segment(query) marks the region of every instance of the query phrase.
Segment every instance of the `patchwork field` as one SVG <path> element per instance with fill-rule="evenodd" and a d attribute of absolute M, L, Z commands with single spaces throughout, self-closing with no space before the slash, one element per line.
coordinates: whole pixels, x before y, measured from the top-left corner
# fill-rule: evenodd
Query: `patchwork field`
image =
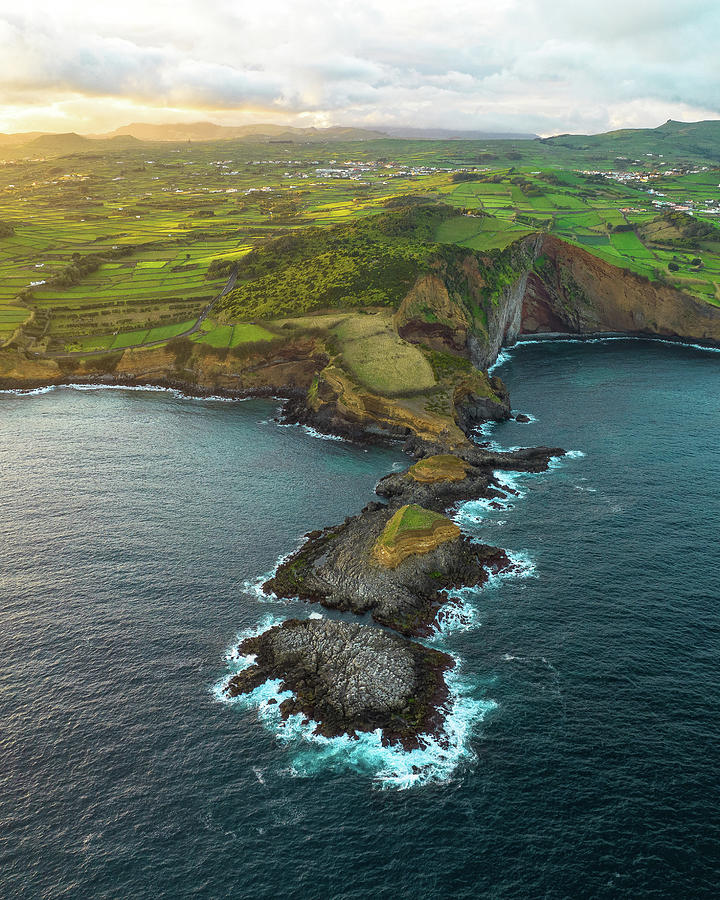
<path fill-rule="evenodd" d="M 144 144 L 122 149 L 98 143 L 98 152 L 8 160 L 0 168 L 0 343 L 18 339 L 19 327 L 36 352 L 51 354 L 108 350 L 167 340 L 190 331 L 204 310 L 222 291 L 234 263 L 271 237 L 314 227 L 324 229 L 381 214 L 397 196 L 444 200 L 463 214 L 442 222 L 428 241 L 457 244 L 482 252 L 500 249 L 532 231 L 550 231 L 614 264 L 653 279 L 663 279 L 711 303 L 720 303 L 720 243 L 717 238 L 720 172 L 709 148 L 694 154 L 689 138 L 664 132 L 664 158 L 642 151 L 651 137 L 643 132 L 588 140 L 514 141 L 424 141 L 382 140 L 348 144 L 279 145 L 242 143 Z M 262 316 L 240 312 L 233 320 L 209 318 L 192 339 L 219 348 L 273 337 Z M 711 229 L 702 235 L 651 224 L 676 207 Z M 293 282 L 282 286 L 292 308 L 294 294 L 306 278 L 305 295 L 327 269 L 298 273 Z M 620 148 L 632 147 L 638 159 L 619 157 Z M 367 365 L 353 361 L 369 377 Z"/>

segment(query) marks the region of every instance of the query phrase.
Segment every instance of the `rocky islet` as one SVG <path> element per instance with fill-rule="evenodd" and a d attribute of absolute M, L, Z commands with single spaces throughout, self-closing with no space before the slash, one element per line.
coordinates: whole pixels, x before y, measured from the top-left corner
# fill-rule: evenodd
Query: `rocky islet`
<path fill-rule="evenodd" d="M 409 639 L 431 634 L 439 612 L 453 601 L 446 593 L 453 588 L 483 584 L 491 574 L 507 570 L 512 564 L 504 550 L 468 539 L 445 513 L 463 500 L 504 496 L 494 470 L 544 471 L 552 458 L 565 453 L 559 448 L 529 448 L 507 453 L 486 452 L 470 445 L 461 454 L 432 452 L 438 448 L 409 440 L 406 448 L 419 458 L 406 471 L 385 476 L 375 490 L 387 503 L 371 502 L 359 513 L 334 526 L 307 534 L 304 544 L 281 564 L 262 589 L 280 598 L 299 598 L 331 609 L 363 615 L 370 613 L 376 625 L 350 623 L 330 618 L 291 619 L 241 643 L 239 653 L 254 657 L 252 665 L 232 678 L 225 687 L 229 697 L 251 692 L 269 679 L 278 679 L 294 696 L 280 704 L 283 717 L 298 713 L 315 722 L 318 733 L 329 736 L 381 729 L 384 741 L 399 741 L 407 748 L 416 746 L 422 734 L 441 736 L 444 710 L 449 696 L 443 674 L 454 666 L 453 658 Z"/>

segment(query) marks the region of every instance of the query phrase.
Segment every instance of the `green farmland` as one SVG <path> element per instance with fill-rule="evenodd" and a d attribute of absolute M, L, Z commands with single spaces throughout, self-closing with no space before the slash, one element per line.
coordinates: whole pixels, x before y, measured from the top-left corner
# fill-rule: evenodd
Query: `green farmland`
<path fill-rule="evenodd" d="M 533 232 L 550 232 L 615 265 L 653 280 L 661 279 L 709 303 L 720 304 L 720 173 L 712 139 L 703 144 L 697 125 L 649 131 L 531 141 L 455 141 L 375 140 L 362 142 L 277 145 L 233 141 L 185 144 L 143 143 L 121 148 L 97 140 L 97 151 L 28 159 L 7 157 L 0 167 L 0 342 L 17 341 L 22 333 L 36 352 L 50 354 L 93 352 L 161 342 L 192 331 L 202 312 L 220 294 L 235 266 L 255 248 L 313 227 L 324 230 L 383 215 L 396 198 L 411 196 L 421 201 L 442 201 L 458 211 L 422 238 L 425 247 L 451 243 L 480 252 L 498 251 Z M 313 307 L 318 281 L 336 281 L 347 305 L 384 304 L 395 289 L 404 289 L 403 260 L 385 239 L 318 260 L 318 271 L 285 269 L 283 282 L 268 268 L 267 283 L 242 283 L 233 294 L 244 302 L 225 304 L 221 318 L 211 314 L 191 339 L 218 348 L 273 339 L 271 320 Z M 378 285 L 359 295 L 352 279 L 357 253 L 371 254 L 379 249 Z"/>

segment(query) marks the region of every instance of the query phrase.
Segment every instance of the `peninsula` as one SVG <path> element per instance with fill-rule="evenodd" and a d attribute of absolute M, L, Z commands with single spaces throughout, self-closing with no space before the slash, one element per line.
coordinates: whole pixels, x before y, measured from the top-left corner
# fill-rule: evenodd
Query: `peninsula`
<path fill-rule="evenodd" d="M 497 453 L 477 442 L 477 425 L 513 416 L 507 389 L 490 371 L 501 349 L 522 337 L 616 333 L 720 344 L 720 233 L 716 225 L 719 169 L 712 139 L 718 123 L 670 123 L 650 133 L 598 136 L 586 145 L 573 140 L 402 141 L 372 134 L 338 135 L 271 150 L 257 140 L 152 143 L 125 136 L 90 141 L 45 136 L 5 148 L 0 244 L 7 272 L 0 281 L 0 389 L 26 391 L 50 385 L 91 384 L 168 387 L 199 396 L 269 396 L 283 399 L 281 418 L 355 441 L 402 441 L 412 463 L 380 480 L 376 500 L 340 524 L 310 534 L 264 585 L 265 591 L 373 620 L 292 619 L 240 645 L 254 663 L 227 683 L 228 694 L 238 695 L 278 677 L 293 696 L 282 704 L 282 714 L 302 713 L 327 735 L 381 728 L 386 740 L 412 747 L 423 733 L 441 732 L 451 658 L 417 642 L 432 632 L 456 587 L 481 584 L 513 564 L 501 548 L 471 542 L 452 520 L 452 508 L 462 500 L 500 497 L 497 470 L 542 472 L 564 450 L 552 446 Z M 664 140 L 663 163 L 640 148 Z M 618 163 L 619 145 L 631 155 Z"/>

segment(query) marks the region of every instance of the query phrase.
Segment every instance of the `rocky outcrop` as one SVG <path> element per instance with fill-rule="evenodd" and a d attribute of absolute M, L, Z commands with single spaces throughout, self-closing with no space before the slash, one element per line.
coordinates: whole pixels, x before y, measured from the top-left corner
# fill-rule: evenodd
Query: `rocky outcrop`
<path fill-rule="evenodd" d="M 381 479 L 376 487 L 376 494 L 395 503 L 407 504 L 414 503 L 426 508 L 442 510 L 457 502 L 484 497 L 500 496 L 496 480 L 488 468 L 473 465 L 457 456 L 440 454 L 424 458 L 404 472 L 392 473 Z M 451 465 L 447 460 L 455 460 Z"/>
<path fill-rule="evenodd" d="M 428 410 L 427 397 L 392 398 L 373 393 L 354 382 L 350 376 L 337 365 L 331 364 L 322 369 L 306 396 L 288 404 L 283 413 L 283 422 L 307 424 L 325 433 L 335 434 L 354 440 L 376 440 L 380 439 L 403 440 L 412 434 L 421 440 L 440 441 L 450 448 L 466 443 L 467 438 L 449 411 Z"/>
<path fill-rule="evenodd" d="M 454 452 L 454 455 L 476 467 L 488 471 L 495 469 L 514 471 L 539 472 L 547 470 L 550 458 L 564 456 L 566 451 L 560 448 L 537 447 L 516 449 L 511 451 L 499 451 L 489 450 L 477 444 L 469 443 Z M 410 438 L 405 442 L 404 449 L 418 460 L 446 453 L 441 445 Z"/>
<path fill-rule="evenodd" d="M 291 691 L 294 695 L 281 703 L 280 710 L 284 717 L 298 713 L 318 723 L 317 731 L 328 737 L 382 728 L 384 742 L 399 741 L 408 749 L 416 746 L 419 734 L 437 732 L 441 724 L 440 710 L 448 697 L 443 673 L 454 665 L 451 657 L 380 629 L 354 623 L 321 619 L 300 620 L 291 619 L 241 643 L 239 649 L 242 654 L 252 654 L 255 658 L 252 666 L 233 677 L 225 690 L 231 697 L 250 692 L 269 679 L 281 679 L 281 689 Z"/>
<path fill-rule="evenodd" d="M 303 546 L 280 565 L 275 575 L 262 587 L 279 597 L 303 599 L 361 615 L 370 612 L 374 620 L 408 636 L 427 634 L 443 605 L 456 602 L 447 598 L 447 589 L 483 583 L 490 573 L 510 568 L 511 562 L 503 550 L 469 541 L 452 521 L 437 512 L 464 498 L 501 496 L 492 468 L 504 467 L 541 472 L 562 449 L 534 448 L 504 454 L 466 448 L 462 455 L 423 453 L 421 444 L 407 446 L 420 457 L 406 472 L 389 475 L 377 485 L 377 493 L 390 499 L 388 506 L 371 502 L 360 514 L 330 528 L 309 533 Z M 294 696 L 281 704 L 282 714 L 300 713 L 320 723 L 321 733 L 331 735 L 381 728 L 384 740 L 400 740 L 408 747 L 416 745 L 419 735 L 440 730 L 447 689 L 442 673 L 452 664 L 450 658 L 375 627 L 314 619 L 304 622 L 291 620 L 241 644 L 241 653 L 255 655 L 254 665 L 233 677 L 227 689 L 231 696 L 252 691 L 268 679 L 278 679 Z"/>
<path fill-rule="evenodd" d="M 421 276 L 404 299 L 394 319 L 398 332 L 408 341 L 466 356 L 477 369 L 484 370 L 494 362 L 502 345 L 513 342 L 520 331 L 522 303 L 533 260 L 539 251 L 540 236 L 531 236 L 515 243 L 505 250 L 480 257 L 469 251 L 453 260 L 437 259 L 434 272 Z"/>
<path fill-rule="evenodd" d="M 447 602 L 446 590 L 466 585 L 478 585 L 509 564 L 506 554 L 500 549 L 470 541 L 442 514 L 456 502 L 483 497 L 495 498 L 503 495 L 493 470 L 500 468 L 538 472 L 547 469 L 550 458 L 565 454 L 562 449 L 534 448 L 505 453 L 486 452 L 471 445 L 457 454 L 457 461 L 450 463 L 448 454 L 422 453 L 422 446 L 408 446 L 425 464 L 382 478 L 375 491 L 390 502 L 387 506 L 372 502 L 359 514 L 336 526 L 308 534 L 302 547 L 280 565 L 275 575 L 263 587 L 279 597 L 302 599 L 362 615 L 369 612 L 376 621 L 406 634 L 427 634 L 443 604 Z M 378 556 L 377 545 L 386 545 L 386 551 Z M 464 467 L 466 476 L 459 480 L 458 473 Z M 430 479 L 422 473 L 434 472 Z"/>
<path fill-rule="evenodd" d="M 288 396 L 304 395 L 310 387 L 317 371 L 328 363 L 321 341 L 306 339 L 256 345 L 242 356 L 227 350 L 215 350 L 188 342 L 176 347 L 172 343 L 159 347 L 122 351 L 80 358 L 74 357 L 45 358 L 28 356 L 20 351 L 5 351 L 0 353 L 0 389 L 29 389 L 50 384 L 96 383 L 135 386 L 152 385 L 179 389 L 189 394 L 206 395 L 213 394 L 233 396 L 261 395 L 272 393 Z"/>
<path fill-rule="evenodd" d="M 486 369 L 494 363 L 502 346 L 512 345 L 521 335 L 617 333 L 663 337 L 720 344 L 720 308 L 691 296 L 663 281 L 654 281 L 610 263 L 577 246 L 552 235 L 538 234 L 522 239 L 498 255 L 483 257 L 480 263 L 445 266 L 440 274 L 421 278 L 403 303 L 397 317 L 408 340 L 427 343 L 430 334 L 448 350 L 464 353 L 478 369 Z M 469 417 L 457 421 L 466 430 L 474 417 L 489 419 L 503 414 L 481 397 L 478 403 L 468 403 Z M 453 340 L 442 330 L 454 323 Z"/>
<path fill-rule="evenodd" d="M 490 306 L 487 317 L 488 321 L 487 332 L 476 333 L 469 335 L 468 346 L 469 359 L 477 368 L 486 369 L 495 362 L 502 346 L 514 343 L 521 330 L 521 312 L 529 275 L 529 269 L 518 273 L 517 278 L 501 290 Z M 534 243 L 525 242 L 524 247 L 534 249 Z M 528 256 L 526 263 L 528 265 L 532 257 Z"/>
<path fill-rule="evenodd" d="M 490 380 L 491 393 L 478 394 L 472 387 L 462 385 L 456 390 L 454 398 L 455 406 L 455 418 L 461 429 L 467 434 L 476 426 L 488 421 L 504 421 L 510 418 L 511 408 L 509 393 L 499 376 L 493 376 Z"/>
<path fill-rule="evenodd" d="M 394 504 L 417 504 L 425 508 L 442 511 L 457 503 L 480 498 L 491 499 L 503 496 L 503 492 L 494 471 L 500 469 L 531 472 L 547 471 L 550 459 L 562 456 L 566 452 L 559 448 L 530 448 L 507 452 L 488 452 L 476 447 L 460 455 L 448 456 L 444 454 L 437 454 L 424 457 L 404 472 L 392 473 L 381 479 L 376 487 L 376 493 Z M 462 470 L 463 478 L 458 476 Z"/>
<path fill-rule="evenodd" d="M 464 352 L 472 325 L 471 317 L 465 305 L 456 297 L 451 296 L 446 283 L 439 274 L 431 273 L 420 276 L 413 287 L 403 300 L 394 318 L 395 325 L 400 336 L 413 343 L 424 344 L 434 350 L 449 350 L 453 352 Z"/>
<path fill-rule="evenodd" d="M 511 345 L 522 335 L 620 333 L 645 336 L 659 336 L 690 341 L 720 343 L 720 308 L 690 296 L 666 283 L 654 281 L 600 259 L 584 249 L 551 235 L 536 235 L 519 242 L 515 260 L 518 265 L 524 261 L 524 268 L 515 280 L 496 295 L 487 315 L 487 329 L 468 333 L 468 350 L 473 364 L 484 369 L 494 362 L 502 346 Z"/>
<path fill-rule="evenodd" d="M 441 606 L 448 601 L 444 591 L 462 586 L 484 584 L 490 571 L 498 571 L 509 562 L 501 549 L 472 542 L 458 533 L 434 546 L 419 546 L 390 569 L 375 557 L 375 545 L 396 510 L 377 503 L 371 503 L 357 516 L 349 518 L 342 524 L 308 534 L 304 545 L 281 565 L 263 589 L 280 597 L 302 599 L 320 603 L 328 608 L 351 611 L 359 615 L 370 613 L 375 621 L 408 635 L 428 634 Z"/>

